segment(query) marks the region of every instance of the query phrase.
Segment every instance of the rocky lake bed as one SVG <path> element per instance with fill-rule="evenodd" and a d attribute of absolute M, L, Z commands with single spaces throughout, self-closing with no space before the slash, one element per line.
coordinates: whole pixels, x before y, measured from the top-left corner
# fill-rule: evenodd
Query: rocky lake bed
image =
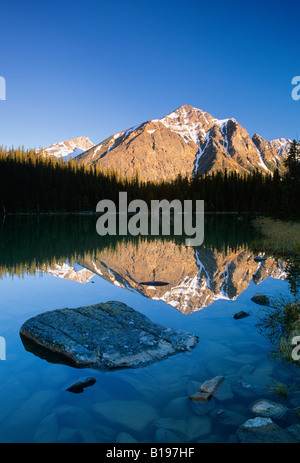
<path fill-rule="evenodd" d="M 287 397 L 279 397 L 267 386 L 273 381 L 280 382 L 289 375 L 286 371 L 279 374 L 274 365 L 267 360 L 262 352 L 258 353 L 257 341 L 243 340 L 243 323 L 254 315 L 239 316 L 231 315 L 231 328 L 242 337 L 236 347 L 237 355 L 226 342 L 215 345 L 221 356 L 221 365 L 215 360 L 199 367 L 199 355 L 206 355 L 213 345 L 209 342 L 180 330 L 169 329 L 173 336 L 173 346 L 180 339 L 181 347 L 176 355 L 168 350 L 165 361 L 158 357 L 154 366 L 146 360 L 145 367 L 141 367 L 143 357 L 139 355 L 139 363 L 133 365 L 129 362 L 125 369 L 119 370 L 117 376 L 92 368 L 90 362 L 82 369 L 49 363 L 40 373 L 36 371 L 30 382 L 25 365 L 18 380 L 12 375 L 5 379 L 10 385 L 10 395 L 14 399 L 7 400 L 2 408 L 2 421 L 5 425 L 0 434 L 0 440 L 7 440 L 12 430 L 22 429 L 24 441 L 43 442 L 98 442 L 100 435 L 103 442 L 126 443 L 152 442 L 157 443 L 238 442 L 278 442 L 297 443 L 300 439 L 300 429 L 299 418 L 295 410 L 300 406 L 300 394 L 292 390 Z M 168 328 L 153 322 L 124 304 L 115 302 L 93 306 L 89 310 L 105 308 L 106 311 L 116 309 L 114 316 L 118 320 L 123 310 L 122 330 L 132 328 L 133 319 L 139 319 L 139 329 L 156 328 L 156 335 L 168 332 Z M 21 333 L 30 333 L 34 339 L 34 329 L 39 339 L 47 340 L 49 346 L 49 331 L 40 330 L 43 313 L 26 321 L 21 328 Z M 32 379 L 43 386 L 41 390 L 31 395 Z M 47 312 L 43 323 L 49 323 L 51 312 Z M 59 341 L 57 330 L 52 336 L 52 350 L 56 334 Z M 193 352 L 198 349 L 198 356 L 193 356 Z M 30 372 L 30 357 L 27 361 Z M 123 321 L 127 317 L 128 327 Z M 110 371 L 114 371 L 115 363 Z M 124 351 L 120 354 L 124 358 Z"/>
<path fill-rule="evenodd" d="M 228 248 L 226 252 L 213 246 L 194 250 L 172 242 L 152 241 L 136 247 L 133 243 L 124 243 L 115 250 L 101 249 L 96 255 L 91 252 L 74 262 L 54 262 L 51 268 L 44 266 L 11 277 L 5 274 L 0 281 L 2 307 L 0 313 L 1 338 L 5 339 L 6 360 L 0 362 L 2 378 L 0 386 L 0 442 L 101 443 L 182 443 L 299 442 L 299 366 L 285 364 L 273 355 L 273 345 L 257 326 L 262 314 L 269 310 L 269 304 L 281 294 L 289 298 L 291 294 L 286 263 L 269 255 L 254 261 L 255 255 L 244 245 Z"/>

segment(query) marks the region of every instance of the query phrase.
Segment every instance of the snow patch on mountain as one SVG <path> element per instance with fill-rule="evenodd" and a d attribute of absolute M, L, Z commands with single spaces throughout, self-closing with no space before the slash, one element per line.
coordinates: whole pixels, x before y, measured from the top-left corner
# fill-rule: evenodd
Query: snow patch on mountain
<path fill-rule="evenodd" d="M 186 144 L 191 141 L 198 145 L 199 139 L 199 135 L 205 135 L 205 131 L 203 127 L 203 123 L 200 121 L 191 122 L 191 116 L 200 114 L 205 123 L 209 124 L 205 115 L 208 114 L 203 111 L 192 107 L 189 112 L 184 105 L 183 106 L 170 114 L 159 120 L 159 122 L 163 123 L 165 127 L 178 134 L 182 136 Z M 157 121 L 156 119 L 151 122 Z"/>
<path fill-rule="evenodd" d="M 281 139 L 275 139 L 270 141 L 269 143 L 277 152 L 278 157 L 285 157 L 286 154 L 292 141 L 289 139 L 279 138 Z"/>
<path fill-rule="evenodd" d="M 223 136 L 224 140 L 224 145 L 223 145 L 226 152 L 229 157 L 231 157 L 231 156 L 228 150 L 228 133 L 227 135 L 228 129 L 228 123 L 229 119 L 221 121 L 218 121 L 218 123 L 220 126 L 220 130 Z"/>
<path fill-rule="evenodd" d="M 253 144 L 257 152 L 259 159 L 259 160 L 258 164 L 262 167 L 268 172 L 270 173 L 272 172 L 268 169 L 263 160 L 260 152 L 257 148 L 253 142 Z"/>
<path fill-rule="evenodd" d="M 196 155 L 195 165 L 194 169 L 194 173 L 196 173 L 198 170 L 199 166 L 199 162 L 201 157 L 204 153 L 207 146 L 210 140 L 210 129 L 205 135 L 206 142 L 205 143 L 202 149 L 201 147 L 201 143 L 199 139 L 198 144 L 198 151 Z"/>
<path fill-rule="evenodd" d="M 90 281 L 95 274 L 89 270 L 83 267 L 78 264 L 71 266 L 67 263 L 57 264 L 52 268 L 49 268 L 45 271 L 52 276 L 64 279 L 71 280 L 75 282 L 85 284 Z"/>

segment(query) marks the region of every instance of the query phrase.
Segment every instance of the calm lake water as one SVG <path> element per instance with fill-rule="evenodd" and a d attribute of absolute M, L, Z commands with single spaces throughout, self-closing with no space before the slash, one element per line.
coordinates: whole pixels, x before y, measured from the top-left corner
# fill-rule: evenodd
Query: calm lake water
<path fill-rule="evenodd" d="M 96 234 L 96 217 L 72 216 L 67 217 L 19 218 L 8 217 L 0 227 L 0 335 L 2 340 L 0 398 L 0 442 L 86 442 L 121 443 L 142 442 L 159 443 L 238 442 L 235 434 L 239 423 L 255 417 L 250 408 L 255 399 L 268 398 L 292 408 L 299 404 L 293 390 L 287 398 L 277 397 L 268 386 L 273 382 L 293 385 L 299 371 L 269 357 L 273 347 L 269 338 L 257 328 L 261 307 L 250 300 L 258 292 L 274 298 L 296 292 L 299 275 L 296 264 L 269 255 L 263 264 L 254 261 L 255 253 L 251 248 L 255 233 L 248 219 L 238 220 L 236 216 L 216 216 L 206 216 L 204 244 L 198 248 L 187 247 L 177 239 L 131 240 L 103 239 Z M 42 312 L 61 308 L 85 306 L 113 300 L 121 301 L 148 316 L 151 320 L 191 332 L 199 336 L 199 343 L 191 352 L 178 354 L 143 368 L 114 371 L 103 373 L 90 369 L 81 370 L 61 364 L 51 363 L 25 350 L 19 334 L 20 327 L 26 320 Z M 222 394 L 206 403 L 193 402 L 187 398 L 196 392 L 201 384 L 218 375 L 225 376 L 227 382 Z M 66 391 L 69 384 L 92 375 L 98 381 L 79 395 Z M 290 412 L 278 422 L 283 428 L 298 421 L 296 415 Z M 140 285 L 141 281 L 167 281 L 166 286 Z M 237 320 L 232 316 L 242 310 L 250 313 L 249 317 Z M 225 410 L 229 419 L 219 410 Z"/>

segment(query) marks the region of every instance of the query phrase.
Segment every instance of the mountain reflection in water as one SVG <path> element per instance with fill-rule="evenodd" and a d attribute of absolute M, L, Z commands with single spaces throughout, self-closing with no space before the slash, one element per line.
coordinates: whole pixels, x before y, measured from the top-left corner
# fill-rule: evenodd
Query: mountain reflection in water
<path fill-rule="evenodd" d="M 249 249 L 241 248 L 234 251 L 221 252 L 211 249 L 195 249 L 170 242 L 164 242 L 157 240 L 152 242 L 141 242 L 137 247 L 131 243 L 124 244 L 112 253 L 108 250 L 103 251 L 96 256 L 89 256 L 79 263 L 88 271 L 92 271 L 113 284 L 129 289 L 134 289 L 150 299 L 159 299 L 171 305 L 183 313 L 190 313 L 208 306 L 218 299 L 228 299 L 233 300 L 247 288 L 252 280 L 257 284 L 269 276 L 282 279 L 286 278 L 285 262 L 276 262 L 274 258 L 270 257 L 264 262 L 259 264 L 253 260 L 255 256 Z M 157 279 L 169 282 L 167 286 L 155 286 L 155 282 L 150 286 L 139 285 L 140 280 L 146 280 L 155 268 Z"/>
<path fill-rule="evenodd" d="M 247 288 L 252 280 L 256 285 L 268 277 L 280 279 L 287 278 L 288 263 L 268 255 L 266 261 L 258 263 L 254 261 L 255 254 L 251 249 L 251 243 L 255 235 L 248 218 L 237 220 L 236 216 L 226 216 L 208 215 L 205 219 L 205 237 L 203 245 L 198 248 L 186 247 L 178 237 L 147 239 L 136 238 L 100 237 L 95 230 L 96 219 L 94 216 L 30 217 L 10 217 L 3 223 L 0 232 L 0 275 L 21 275 L 26 272 L 46 272 L 52 275 L 85 284 L 90 282 L 96 274 L 113 284 L 129 290 L 134 290 L 151 299 L 163 301 L 184 313 L 190 313 L 208 306 L 218 299 L 234 300 Z M 169 284 L 160 285 L 154 282 L 164 282 Z M 149 281 L 149 285 L 141 284 Z"/>

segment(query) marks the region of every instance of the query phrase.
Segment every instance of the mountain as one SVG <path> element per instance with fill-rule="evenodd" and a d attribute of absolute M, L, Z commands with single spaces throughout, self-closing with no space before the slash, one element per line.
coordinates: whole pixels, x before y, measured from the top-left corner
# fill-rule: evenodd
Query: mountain
<path fill-rule="evenodd" d="M 140 179 L 145 181 L 150 180 L 155 181 L 175 179 L 179 174 L 186 175 L 209 173 L 224 170 L 246 173 L 258 169 L 265 173 L 269 173 L 282 166 L 282 161 L 286 157 L 290 140 L 279 139 L 268 142 L 256 134 L 251 138 L 247 131 L 233 118 L 221 120 L 215 118 L 207 112 L 188 105 L 184 105 L 161 119 L 155 119 L 147 121 L 139 125 L 115 134 L 76 157 L 76 161 L 89 166 L 96 165 L 105 171 L 112 169 L 120 173 L 122 177 L 130 178 L 138 174 Z"/>
<path fill-rule="evenodd" d="M 86 137 L 84 136 L 70 140 L 65 141 L 54 144 L 43 149 L 44 153 L 46 153 L 51 156 L 58 158 L 62 157 L 65 161 L 71 158 L 74 158 L 79 155 L 93 147 L 95 145 Z"/>

